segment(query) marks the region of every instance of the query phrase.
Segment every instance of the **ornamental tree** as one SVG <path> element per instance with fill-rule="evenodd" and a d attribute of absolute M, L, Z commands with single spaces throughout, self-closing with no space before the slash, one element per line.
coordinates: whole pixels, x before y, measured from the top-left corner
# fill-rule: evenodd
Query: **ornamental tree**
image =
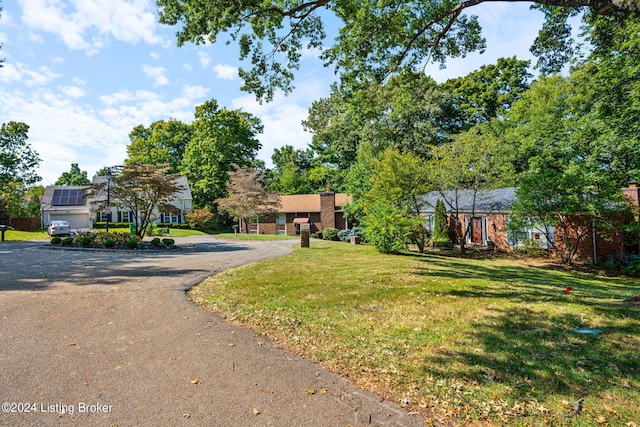
<path fill-rule="evenodd" d="M 260 181 L 260 173 L 252 168 L 246 167 L 238 167 L 236 164 L 235 171 L 228 172 L 230 177 L 226 189 L 227 197 L 215 200 L 221 210 L 225 211 L 235 219 L 243 222 L 245 232 L 249 233 L 249 221 L 253 218 L 259 217 L 276 212 L 280 204 L 280 196 L 276 193 L 268 193 Z"/>

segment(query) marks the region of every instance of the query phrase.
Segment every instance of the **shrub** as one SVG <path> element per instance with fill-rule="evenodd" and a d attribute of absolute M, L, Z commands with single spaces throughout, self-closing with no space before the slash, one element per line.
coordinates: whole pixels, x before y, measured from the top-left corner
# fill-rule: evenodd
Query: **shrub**
<path fill-rule="evenodd" d="M 323 235 L 322 231 L 318 231 L 311 234 L 311 237 L 318 239 L 323 239 Z"/>
<path fill-rule="evenodd" d="M 103 243 L 103 245 L 107 248 L 114 248 L 116 245 L 116 240 L 112 239 L 105 239 Z"/>
<path fill-rule="evenodd" d="M 161 239 L 156 237 L 151 240 L 151 245 L 155 247 L 157 247 L 161 245 Z"/>
<path fill-rule="evenodd" d="M 352 237 L 357 236 L 362 238 L 364 235 L 364 229 L 360 227 L 352 227 L 354 228 L 341 230 L 338 233 L 338 237 L 341 241 L 345 242 L 349 242 L 351 238 Z"/>
<path fill-rule="evenodd" d="M 623 273 L 630 276 L 636 277 L 640 276 L 640 261 L 634 261 L 630 262 L 622 268 Z"/>
<path fill-rule="evenodd" d="M 188 210 L 185 214 L 186 219 L 190 227 L 194 229 L 199 229 L 206 228 L 212 219 L 213 215 L 207 208 L 198 208 L 194 209 Z"/>
<path fill-rule="evenodd" d="M 138 245 L 138 239 L 132 237 L 126 241 L 126 246 L 131 249 L 135 249 Z"/>
<path fill-rule="evenodd" d="M 93 240 L 91 236 L 83 236 L 79 238 L 79 243 L 84 246 L 87 246 L 93 243 Z"/>
<path fill-rule="evenodd" d="M 517 252 L 529 256 L 536 257 L 540 257 L 546 255 L 546 250 L 540 246 L 539 241 L 532 239 L 526 239 L 521 246 L 516 247 L 515 250 Z"/>
<path fill-rule="evenodd" d="M 366 237 L 367 241 L 373 244 L 382 253 L 393 253 L 400 252 L 406 249 L 413 231 L 422 224 L 419 219 L 407 217 L 398 209 L 392 206 L 382 203 L 378 203 L 370 209 L 365 221 L 366 225 Z"/>
<path fill-rule="evenodd" d="M 169 247 L 173 246 L 175 243 L 174 239 L 166 238 L 164 239 L 162 239 L 162 243 Z"/>
<path fill-rule="evenodd" d="M 56 245 L 61 244 L 62 240 L 59 236 L 56 236 L 52 238 L 50 242 L 52 243 L 50 244 Z"/>
<path fill-rule="evenodd" d="M 433 234 L 433 243 L 445 243 L 450 242 L 446 211 L 443 200 L 437 199 L 436 205 L 434 213 Z"/>
<path fill-rule="evenodd" d="M 326 240 L 337 241 L 339 240 L 338 233 L 339 232 L 337 228 L 331 227 L 326 227 L 323 231 L 323 239 Z"/>
<path fill-rule="evenodd" d="M 73 244 L 73 238 L 69 237 L 65 237 L 67 238 L 62 239 L 61 244 L 64 246 L 68 246 Z"/>

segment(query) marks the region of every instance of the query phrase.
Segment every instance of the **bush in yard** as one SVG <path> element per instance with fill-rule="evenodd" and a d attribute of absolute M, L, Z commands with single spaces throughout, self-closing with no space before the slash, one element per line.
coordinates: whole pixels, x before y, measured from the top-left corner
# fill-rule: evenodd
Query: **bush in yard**
<path fill-rule="evenodd" d="M 446 210 L 444 204 L 442 200 L 438 199 L 436 203 L 434 214 L 433 234 L 432 237 L 433 242 L 442 243 L 447 243 L 451 241 L 449 235 L 449 229 L 447 223 L 447 219 Z"/>
<path fill-rule="evenodd" d="M 162 243 L 163 243 L 168 247 L 170 247 L 174 245 L 175 243 L 174 239 L 166 238 L 164 239 L 162 239 Z"/>
<path fill-rule="evenodd" d="M 360 227 L 354 227 L 351 229 L 347 229 L 341 230 L 338 232 L 338 236 L 341 241 L 345 242 L 349 242 L 351 238 L 352 237 L 357 236 L 362 238 L 364 234 L 364 229 Z"/>
<path fill-rule="evenodd" d="M 311 237 L 318 239 L 323 239 L 323 235 L 322 231 L 318 231 L 311 234 Z"/>
<path fill-rule="evenodd" d="M 366 236 L 367 241 L 371 243 L 382 253 L 394 253 L 406 250 L 411 238 L 417 227 L 421 226 L 420 219 L 408 217 L 398 209 L 384 203 L 378 203 L 369 209 L 365 220 Z"/>
<path fill-rule="evenodd" d="M 323 239 L 325 240 L 338 241 L 339 239 L 338 234 L 339 230 L 337 228 L 331 227 L 325 227 L 323 231 Z"/>
<path fill-rule="evenodd" d="M 213 215 L 207 208 L 198 208 L 189 210 L 185 213 L 185 217 L 189 225 L 193 229 L 204 229 L 209 225 Z"/>
<path fill-rule="evenodd" d="M 103 243 L 103 245 L 107 248 L 114 248 L 116 245 L 116 240 L 112 239 L 105 239 Z"/>
<path fill-rule="evenodd" d="M 69 237 L 65 237 L 67 238 L 62 239 L 61 244 L 64 246 L 68 246 L 73 244 L 73 238 Z"/>
<path fill-rule="evenodd" d="M 126 245 L 128 248 L 133 249 L 137 248 L 139 242 L 138 239 L 131 237 L 128 241 L 127 239 Z"/>
<path fill-rule="evenodd" d="M 156 237 L 151 240 L 151 245 L 155 247 L 157 247 L 161 245 L 161 243 L 162 243 L 160 238 Z"/>
<path fill-rule="evenodd" d="M 93 243 L 93 240 L 91 236 L 83 236 L 79 239 L 79 243 L 84 246 L 87 246 Z"/>
<path fill-rule="evenodd" d="M 61 244 L 62 240 L 63 239 L 58 236 L 56 236 L 52 238 L 50 242 L 52 243 L 50 244 L 56 245 Z"/>

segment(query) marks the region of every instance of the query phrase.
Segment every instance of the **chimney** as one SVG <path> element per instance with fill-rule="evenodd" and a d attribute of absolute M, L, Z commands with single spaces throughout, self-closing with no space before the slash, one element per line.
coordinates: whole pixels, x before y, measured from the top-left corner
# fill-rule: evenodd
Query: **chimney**
<path fill-rule="evenodd" d="M 629 204 L 633 206 L 640 206 L 640 188 L 637 180 L 632 180 L 627 182 L 627 187 L 623 188 L 622 191 Z"/>
<path fill-rule="evenodd" d="M 320 194 L 321 221 L 323 229 L 329 227 L 335 227 L 335 192 L 324 192 Z"/>

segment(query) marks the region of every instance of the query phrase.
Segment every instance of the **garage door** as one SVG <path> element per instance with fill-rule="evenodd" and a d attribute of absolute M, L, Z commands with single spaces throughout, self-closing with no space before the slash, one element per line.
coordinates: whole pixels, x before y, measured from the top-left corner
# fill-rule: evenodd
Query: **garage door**
<path fill-rule="evenodd" d="M 90 228 L 90 222 L 87 214 L 49 214 L 50 221 L 61 220 L 68 221 L 72 229 Z"/>

